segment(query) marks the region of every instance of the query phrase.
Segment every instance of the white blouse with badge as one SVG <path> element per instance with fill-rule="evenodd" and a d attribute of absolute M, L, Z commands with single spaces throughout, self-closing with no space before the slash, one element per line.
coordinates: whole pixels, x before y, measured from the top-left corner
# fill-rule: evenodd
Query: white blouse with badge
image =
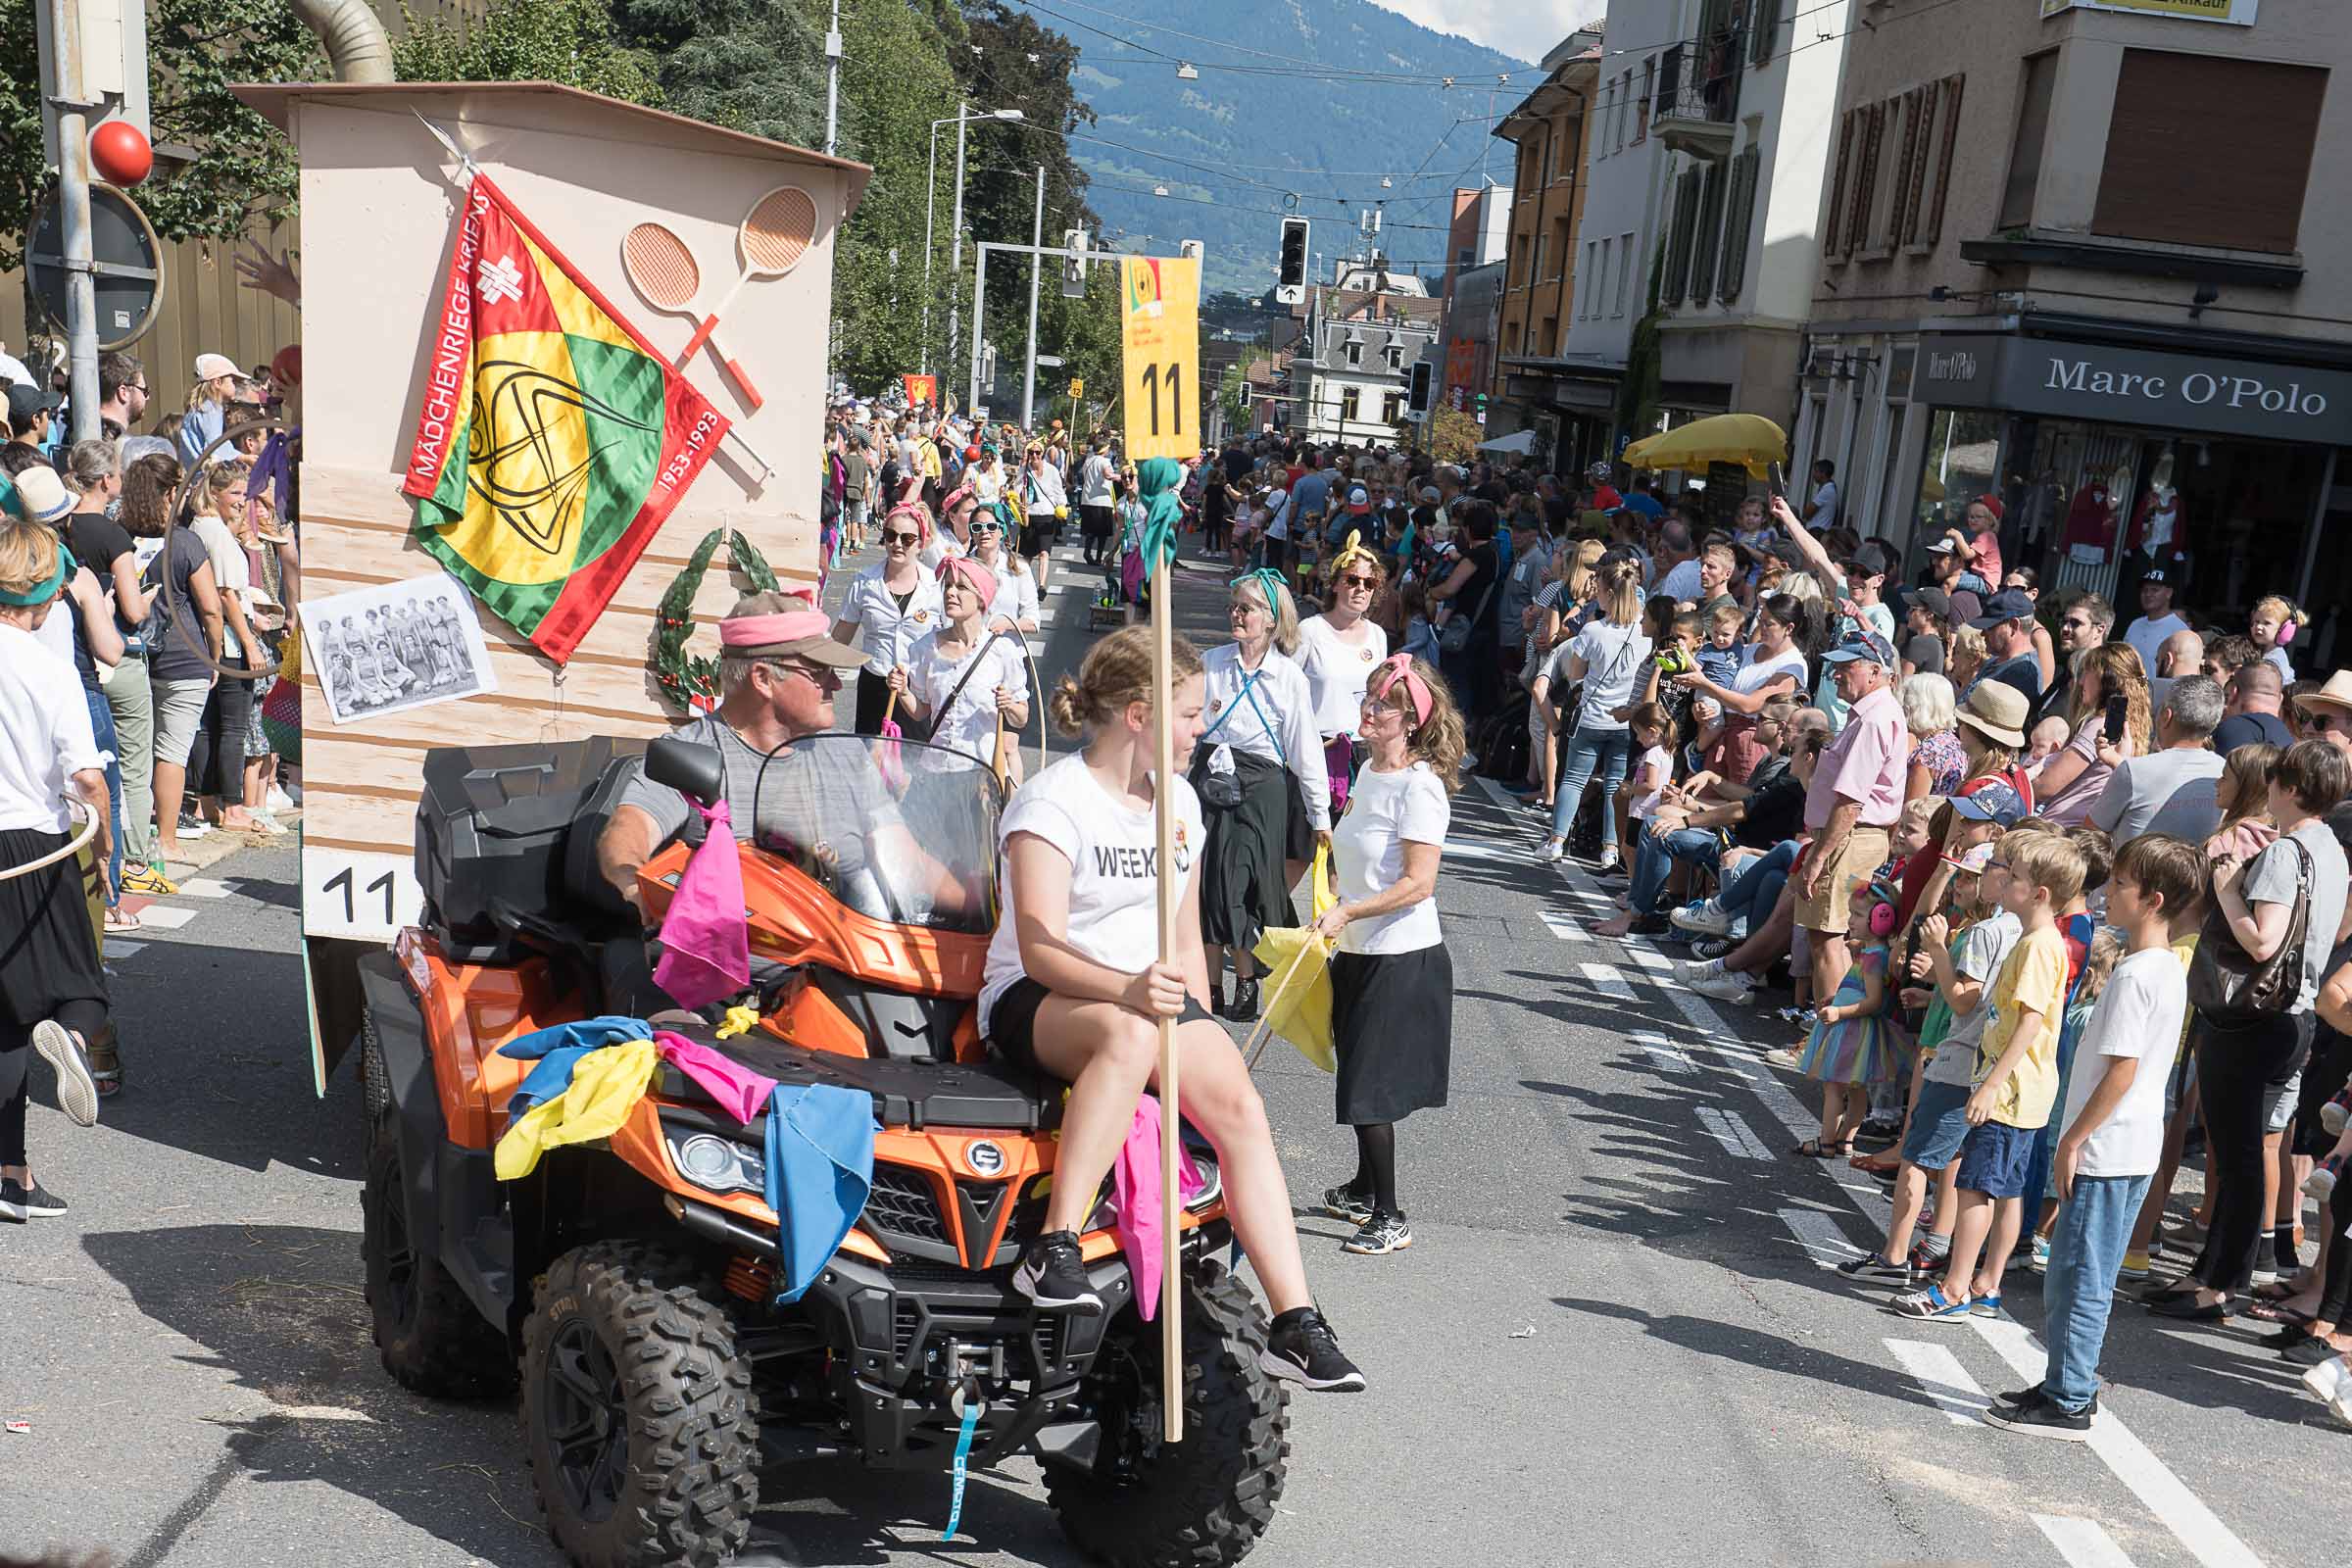
<path fill-rule="evenodd" d="M 884 580 L 885 565 L 878 564 L 863 571 L 852 583 L 839 612 L 840 619 L 859 628 L 858 646 L 866 656 L 864 671 L 885 679 L 896 665 L 906 662 L 916 640 L 940 626 L 944 613 L 940 585 L 928 575 L 921 576 L 903 610 Z"/>
<path fill-rule="evenodd" d="M 1330 829 L 1328 775 L 1321 760 L 1322 739 L 1316 726 L 1314 701 L 1306 675 L 1292 659 L 1269 647 L 1256 672 L 1243 669 L 1239 645 L 1229 643 L 1210 649 L 1202 656 L 1207 727 L 1196 746 L 1224 746 L 1281 764 L 1298 780 L 1311 827 L 1318 832 Z"/>
<path fill-rule="evenodd" d="M 1322 735 L 1356 738 L 1367 683 L 1373 671 L 1390 654 L 1386 632 L 1368 619 L 1358 620 L 1357 630 L 1364 635 L 1361 643 L 1350 642 L 1321 614 L 1300 623 L 1300 661 L 1313 696 L 1316 726 Z"/>

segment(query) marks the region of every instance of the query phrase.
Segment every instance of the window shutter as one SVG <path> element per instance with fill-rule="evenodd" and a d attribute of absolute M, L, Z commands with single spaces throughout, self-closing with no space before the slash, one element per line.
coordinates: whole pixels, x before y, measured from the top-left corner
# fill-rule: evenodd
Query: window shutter
<path fill-rule="evenodd" d="M 1712 296 L 1716 283 L 1727 171 L 1722 164 L 1708 163 L 1703 173 L 1694 227 L 1694 254 L 1690 289 L 1692 304 L 1703 304 Z"/>
<path fill-rule="evenodd" d="M 2132 48 L 2125 50 L 2091 220 L 2090 232 L 2165 243 L 2221 246 L 2284 255 L 2296 250 L 2329 75 L 2325 67 Z M 2162 110 L 2191 104 L 2232 106 L 2238 113 L 2169 121 Z M 2341 173 L 2323 180 L 2340 205 Z"/>
<path fill-rule="evenodd" d="M 1842 255 L 1840 244 L 1850 156 L 1854 139 L 1857 111 L 1849 109 L 1841 118 L 1828 206 L 1824 220 L 1823 250 L 1825 258 L 1834 259 Z"/>
<path fill-rule="evenodd" d="M 1899 205 L 1899 220 L 1889 232 L 1892 243 L 1905 246 L 1916 241 L 1921 223 L 1926 173 L 1937 150 L 1936 133 L 1940 127 L 1936 115 L 1939 93 L 1938 84 L 1931 83 L 1915 90 L 1915 119 L 1918 132 Z"/>
<path fill-rule="evenodd" d="M 1884 245 L 1890 247 L 1897 243 L 1907 206 L 1911 172 L 1916 159 L 1924 155 L 1926 140 L 1920 92 L 1915 89 L 1904 94 L 1901 101 L 1903 135 L 1900 159 L 1892 168 L 1884 224 Z"/>
<path fill-rule="evenodd" d="M 1718 297 L 1729 305 L 1737 302 L 1742 291 L 1751 239 L 1753 205 L 1760 165 L 1759 147 L 1752 145 L 1741 152 L 1734 162 L 1731 194 L 1727 209 Z"/>
<path fill-rule="evenodd" d="M 1698 191 L 1697 171 L 1686 170 L 1678 176 L 1662 295 L 1663 303 L 1669 306 L 1681 305 L 1686 295 L 1690 267 L 1692 233 Z"/>
<path fill-rule="evenodd" d="M 1924 242 L 1930 245 L 1937 244 L 1940 237 L 1952 165 L 1964 83 L 1964 74 L 1953 74 L 1942 81 L 1942 131 L 1934 198 L 1928 215 Z"/>
<path fill-rule="evenodd" d="M 1754 0 L 1752 21 L 1751 63 L 1761 68 L 1773 58 L 1781 17 L 1781 0 Z"/>
<path fill-rule="evenodd" d="M 1871 243 L 1873 211 L 1884 136 L 1886 105 L 1879 102 L 1864 110 L 1860 127 L 1861 143 L 1856 163 L 1854 186 L 1845 244 L 1846 255 L 1868 248 Z"/>

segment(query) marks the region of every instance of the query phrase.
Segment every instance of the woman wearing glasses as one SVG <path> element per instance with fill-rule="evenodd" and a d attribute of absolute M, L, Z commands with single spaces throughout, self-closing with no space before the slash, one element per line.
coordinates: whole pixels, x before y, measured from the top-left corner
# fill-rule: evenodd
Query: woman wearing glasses
<path fill-rule="evenodd" d="M 1387 635 L 1366 613 L 1385 574 L 1377 556 L 1361 544 L 1359 535 L 1351 531 L 1331 564 L 1332 608 L 1300 623 L 1300 663 L 1309 683 L 1316 726 L 1322 737 L 1330 799 L 1335 808 L 1344 808 L 1360 757 L 1359 720 L 1367 680 L 1389 655 Z"/>
<path fill-rule="evenodd" d="M 1327 841 L 1330 823 L 1328 783 L 1308 678 L 1292 657 L 1300 647 L 1297 610 L 1279 571 L 1262 567 L 1234 580 L 1228 610 L 1235 640 L 1203 656 L 1207 723 L 1193 752 L 1190 780 L 1208 810 L 1200 906 L 1212 1010 L 1237 1021 L 1254 1021 L 1259 1009 L 1257 971 L 1250 952 L 1265 927 L 1294 923 L 1289 893 L 1318 838 Z M 1221 966 L 1230 948 L 1237 981 L 1230 1006 L 1226 1004 Z"/>
<path fill-rule="evenodd" d="M 973 512 L 969 520 L 970 556 L 994 575 L 998 586 L 987 611 L 992 631 L 1016 631 L 1024 636 L 1038 631 L 1040 606 L 1035 580 L 1023 561 L 1006 551 L 1004 519 L 993 509 L 983 508 Z"/>
<path fill-rule="evenodd" d="M 906 662 L 915 641 L 938 626 L 944 611 L 939 584 L 922 567 L 919 552 L 923 542 L 925 514 L 919 503 L 905 502 L 893 507 L 882 522 L 885 561 L 859 574 L 851 585 L 832 632 L 837 641 L 859 648 L 867 657 L 858 679 L 857 733 L 878 735 L 890 702 L 892 670 Z"/>

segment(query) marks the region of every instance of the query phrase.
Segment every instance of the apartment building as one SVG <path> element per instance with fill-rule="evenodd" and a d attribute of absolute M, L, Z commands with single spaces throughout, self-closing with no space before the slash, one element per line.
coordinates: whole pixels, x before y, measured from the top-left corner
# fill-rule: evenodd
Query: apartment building
<path fill-rule="evenodd" d="M 1434 391 L 1440 403 L 1458 411 L 1471 407 L 1478 396 L 1494 391 L 1501 285 L 1505 270 L 1512 199 L 1512 187 L 1492 184 L 1454 190 L 1446 273 L 1441 290 L 1440 354 Z"/>
<path fill-rule="evenodd" d="M 1291 425 L 1318 444 L 1368 446 L 1394 443 L 1405 415 L 1408 368 L 1436 346 L 1441 307 L 1415 275 L 1390 271 L 1386 258 L 1377 252 L 1337 264 L 1333 283 L 1314 285 L 1301 308 L 1302 330 L 1288 371 L 1289 394 L 1298 400 Z"/>
<path fill-rule="evenodd" d="M 1822 254 L 1802 372 L 1795 458 L 1836 462 L 1846 521 L 1908 544 L 1975 514 L 1998 520 L 2006 562 L 2040 569 L 2044 587 L 2096 590 L 2134 613 L 2140 576 L 2160 564 L 2190 611 L 2234 621 L 2266 591 L 2321 603 L 2297 664 L 2336 661 L 2334 607 L 2352 578 L 2352 211 L 2339 194 L 2352 160 L 2352 96 L 2328 80 L 2352 55 L 2352 35 L 2331 0 L 2041 0 L 2037 6 L 1947 6 L 1933 0 L 1860 0 L 1868 28 L 1849 37 L 1819 227 Z"/>

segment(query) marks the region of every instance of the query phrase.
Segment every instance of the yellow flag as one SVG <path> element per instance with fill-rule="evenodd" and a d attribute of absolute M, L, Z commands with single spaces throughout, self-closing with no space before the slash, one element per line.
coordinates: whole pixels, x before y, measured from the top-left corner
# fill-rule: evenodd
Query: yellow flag
<path fill-rule="evenodd" d="M 1203 447 L 1199 422 L 1202 401 L 1199 378 L 1199 261 L 1192 259 L 1126 257 L 1121 259 L 1123 405 L 1126 456 L 1132 463 L 1157 457 L 1185 460 L 1199 455 Z"/>

